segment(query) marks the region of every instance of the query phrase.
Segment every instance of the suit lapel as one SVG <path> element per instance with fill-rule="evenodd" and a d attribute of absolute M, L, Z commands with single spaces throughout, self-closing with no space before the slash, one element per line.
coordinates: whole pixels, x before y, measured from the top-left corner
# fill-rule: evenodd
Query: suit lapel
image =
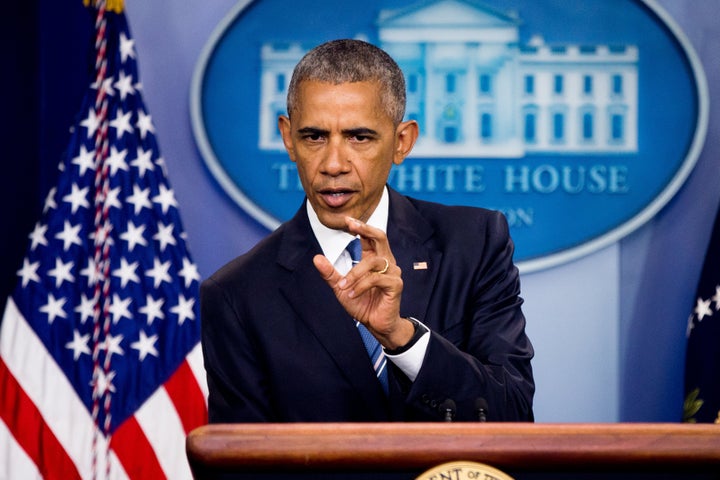
<path fill-rule="evenodd" d="M 312 258 L 322 251 L 313 234 L 303 206 L 297 215 L 287 224 L 278 254 L 278 263 L 288 270 L 288 274 L 278 287 L 296 311 L 299 319 L 306 324 L 321 346 L 333 359 L 341 373 L 357 391 L 371 412 L 385 412 L 387 407 L 384 403 L 385 396 L 369 361 L 364 362 L 357 359 L 367 359 L 367 353 L 353 320 L 338 302 L 330 288 L 315 269 Z"/>
<path fill-rule="evenodd" d="M 442 259 L 442 252 L 436 249 L 432 239 L 434 230 L 407 199 L 390 188 L 390 212 L 388 224 L 388 236 L 391 248 L 397 263 L 401 267 L 404 286 L 401 303 L 401 315 L 417 317 L 420 321 L 424 319 L 437 277 Z"/>

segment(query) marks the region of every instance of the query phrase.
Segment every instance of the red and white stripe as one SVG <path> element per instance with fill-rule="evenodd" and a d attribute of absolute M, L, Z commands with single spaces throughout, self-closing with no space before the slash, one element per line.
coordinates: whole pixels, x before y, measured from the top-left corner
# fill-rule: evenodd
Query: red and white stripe
<path fill-rule="evenodd" d="M 0 480 L 41 478 L 50 479 L 97 478 L 108 471 L 111 479 L 162 478 L 179 479 L 192 478 L 185 452 L 185 438 L 190 430 L 207 422 L 207 392 L 200 345 L 196 346 L 174 374 L 112 435 L 108 449 L 99 444 L 96 453 L 108 451 L 108 455 L 95 458 L 97 463 L 93 468 L 93 438 L 97 432 L 93 419 L 68 380 L 16 306 L 9 297 L 0 330 L 0 445 Z M 100 435 L 101 441 L 107 441 L 106 436 Z"/>

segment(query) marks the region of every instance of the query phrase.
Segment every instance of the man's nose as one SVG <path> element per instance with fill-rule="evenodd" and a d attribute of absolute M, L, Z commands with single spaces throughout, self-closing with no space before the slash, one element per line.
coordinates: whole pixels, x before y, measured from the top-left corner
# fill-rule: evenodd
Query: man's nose
<path fill-rule="evenodd" d="M 340 140 L 333 140 L 328 143 L 325 153 L 325 157 L 323 161 L 322 168 L 324 173 L 334 176 L 349 172 L 351 165 L 349 155 L 350 153 L 344 141 Z"/>

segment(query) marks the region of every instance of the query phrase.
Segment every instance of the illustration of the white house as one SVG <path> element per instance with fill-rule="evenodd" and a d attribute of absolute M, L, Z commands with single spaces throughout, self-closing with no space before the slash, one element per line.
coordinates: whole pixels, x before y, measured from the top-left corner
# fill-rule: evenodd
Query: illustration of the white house
<path fill-rule="evenodd" d="M 413 151 L 413 157 L 522 157 L 529 153 L 576 154 L 619 154 L 636 152 L 638 147 L 638 48 L 632 45 L 547 45 L 538 33 L 526 45 L 519 42 L 520 17 L 514 13 L 503 13 L 473 0 L 427 0 L 402 9 L 379 11 L 377 26 L 380 46 L 398 62 L 406 77 L 408 97 L 406 119 L 416 119 L 421 127 L 421 135 Z M 263 150 L 283 150 L 277 126 L 277 116 L 284 113 L 287 89 L 294 66 L 307 50 L 307 46 L 264 44 L 261 53 L 261 78 L 259 148 Z"/>

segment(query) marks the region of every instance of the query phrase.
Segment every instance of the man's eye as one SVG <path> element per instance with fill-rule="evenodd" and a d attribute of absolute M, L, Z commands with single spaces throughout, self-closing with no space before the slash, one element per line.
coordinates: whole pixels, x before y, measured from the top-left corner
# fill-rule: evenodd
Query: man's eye
<path fill-rule="evenodd" d="M 305 134 L 303 138 L 310 141 L 318 141 L 322 140 L 323 136 L 324 135 L 318 134 Z"/>

